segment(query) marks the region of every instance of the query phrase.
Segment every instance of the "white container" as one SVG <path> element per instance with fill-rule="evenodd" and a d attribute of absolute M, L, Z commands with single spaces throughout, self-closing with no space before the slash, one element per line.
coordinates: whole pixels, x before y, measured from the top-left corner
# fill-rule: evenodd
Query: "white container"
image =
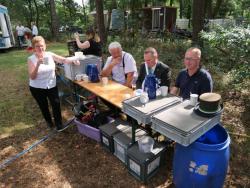
<path fill-rule="evenodd" d="M 160 87 L 161 95 L 162 97 L 166 97 L 168 94 L 168 86 L 162 86 Z"/>
<path fill-rule="evenodd" d="M 198 96 L 199 98 L 198 94 L 191 94 L 190 97 L 190 105 L 195 106 L 196 105 L 198 101 Z"/>
<path fill-rule="evenodd" d="M 102 77 L 102 83 L 103 85 L 107 85 L 108 83 L 108 77 Z"/>
<path fill-rule="evenodd" d="M 139 141 L 138 139 L 139 150 L 144 153 L 148 153 L 152 151 L 153 149 L 154 143 L 154 139 L 149 136 L 146 136 L 142 137 Z"/>

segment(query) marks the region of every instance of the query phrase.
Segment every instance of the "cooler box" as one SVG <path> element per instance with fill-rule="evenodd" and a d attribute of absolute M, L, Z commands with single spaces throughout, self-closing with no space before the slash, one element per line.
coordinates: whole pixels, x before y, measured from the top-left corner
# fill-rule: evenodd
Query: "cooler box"
<path fill-rule="evenodd" d="M 145 182 L 145 183 L 152 177 L 156 174 L 164 160 L 165 160 L 165 156 L 167 147 L 167 144 L 166 144 L 155 142 L 153 150 L 149 153 L 144 153 L 139 151 L 139 148 L 138 143 L 136 143 L 128 149 L 127 162 L 128 160 L 127 167 L 128 169 L 130 174 L 131 174 L 139 180 Z"/>
<path fill-rule="evenodd" d="M 80 65 L 70 64 L 64 64 L 64 71 L 65 77 L 73 81 L 74 81 L 77 74 L 86 74 L 86 68 L 88 64 L 96 64 L 99 71 L 100 72 L 102 66 L 102 62 L 101 58 L 96 56 L 90 55 L 86 55 L 84 59 L 80 60 Z"/>
<path fill-rule="evenodd" d="M 128 127 L 130 128 L 121 131 L 121 132 L 114 134 L 113 138 L 114 140 L 114 155 L 121 160 L 126 166 L 127 164 L 127 151 L 130 146 L 131 146 L 132 136 L 132 127 Z M 139 140 L 141 137 L 147 134 L 146 132 L 140 129 L 137 129 L 135 132 L 135 141 Z"/>
<path fill-rule="evenodd" d="M 117 133 L 130 128 L 132 126 L 129 123 L 120 119 L 116 119 L 116 120 L 107 124 L 103 125 L 99 127 L 101 135 L 101 142 L 102 146 L 110 152 L 113 153 L 114 151 L 114 144 L 113 135 Z"/>

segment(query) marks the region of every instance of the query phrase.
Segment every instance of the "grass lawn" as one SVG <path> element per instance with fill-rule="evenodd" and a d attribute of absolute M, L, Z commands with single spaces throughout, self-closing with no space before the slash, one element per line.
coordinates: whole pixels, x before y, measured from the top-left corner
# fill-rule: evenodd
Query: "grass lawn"
<path fill-rule="evenodd" d="M 172 162 L 173 148 L 169 149 L 167 155 L 167 162 L 156 176 L 145 186 L 129 174 L 125 166 L 113 155 L 105 151 L 98 143 L 79 134 L 75 126 L 71 126 L 66 132 L 61 133 L 41 144 L 2 170 L 0 170 L 0 187 L 169 187 L 173 187 L 172 180 Z M 31 95 L 28 86 L 27 57 L 30 55 L 24 50 L 12 50 L 6 53 L 0 53 L 0 164 L 8 158 L 18 153 L 48 133 L 39 109 Z M 219 88 L 221 81 L 219 75 L 212 75 L 217 84 L 215 90 L 222 94 L 224 105 L 224 111 L 222 117 L 222 123 L 230 133 L 231 139 L 231 148 L 230 165 L 224 187 L 250 187 L 250 123 L 250 99 L 249 95 L 227 90 L 221 92 Z M 61 55 L 68 55 L 67 45 L 59 43 L 49 43 L 48 50 Z M 62 111 L 63 117 L 66 119 L 71 116 L 71 108 L 63 104 Z M 170 68 L 177 70 L 173 63 Z"/>

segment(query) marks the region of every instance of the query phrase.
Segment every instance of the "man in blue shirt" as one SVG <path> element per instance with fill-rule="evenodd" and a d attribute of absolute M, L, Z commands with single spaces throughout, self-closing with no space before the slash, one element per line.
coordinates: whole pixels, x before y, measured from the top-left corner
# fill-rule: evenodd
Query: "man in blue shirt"
<path fill-rule="evenodd" d="M 200 49 L 192 47 L 187 50 L 185 54 L 184 63 L 186 69 L 181 70 L 177 77 L 175 85 L 171 90 L 172 94 L 181 96 L 184 99 L 190 98 L 190 94 L 196 94 L 200 95 L 207 92 L 211 92 L 213 87 L 213 82 L 211 76 L 206 70 L 201 68 L 200 59 L 201 61 L 201 53 Z"/>

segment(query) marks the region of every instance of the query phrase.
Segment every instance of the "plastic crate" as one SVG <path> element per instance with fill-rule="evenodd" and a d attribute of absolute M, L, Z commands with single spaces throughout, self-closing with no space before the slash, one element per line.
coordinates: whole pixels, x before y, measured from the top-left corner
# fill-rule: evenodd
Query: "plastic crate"
<path fill-rule="evenodd" d="M 181 102 L 181 98 L 170 94 L 168 94 L 167 97 L 157 96 L 157 98 L 152 100 L 148 100 L 150 101 L 146 104 L 145 105 L 140 102 L 140 96 L 133 97 L 125 100 L 123 102 L 123 112 L 125 113 L 134 119 L 138 121 L 139 125 L 140 123 L 147 124 L 151 124 L 151 117 L 155 114 L 156 114 Z"/>
<path fill-rule="evenodd" d="M 159 169 L 165 159 L 165 155 L 167 147 L 167 144 L 166 144 L 155 142 L 153 150 L 149 153 L 144 153 L 139 151 L 138 143 L 136 143 L 128 149 L 127 162 L 127 167 L 129 171 L 129 173 L 139 180 L 145 183 L 147 183 L 149 179 L 155 175 Z"/>
<path fill-rule="evenodd" d="M 101 135 L 101 142 L 102 146 L 110 152 L 113 153 L 114 151 L 114 144 L 113 135 L 117 133 L 122 131 L 123 130 L 130 128 L 132 126 L 129 123 L 120 119 L 116 119 L 115 121 L 108 123 L 99 127 Z"/>
<path fill-rule="evenodd" d="M 98 142 L 102 141 L 101 140 L 101 138 L 100 129 L 95 128 L 87 124 L 82 123 L 76 119 L 75 118 L 74 122 L 77 126 L 79 132 L 84 135 L 97 141 Z M 113 119 L 108 117 L 109 121 L 112 121 Z"/>
<path fill-rule="evenodd" d="M 101 58 L 93 55 L 86 55 L 86 57 L 85 58 L 80 60 L 80 65 L 70 64 L 64 64 L 64 71 L 65 77 L 73 81 L 74 81 L 77 74 L 85 74 L 86 72 L 86 68 L 88 64 L 96 64 L 99 72 L 100 72 L 102 66 L 102 62 Z"/>
<path fill-rule="evenodd" d="M 126 166 L 127 164 L 127 151 L 130 146 L 131 146 L 132 136 L 132 127 L 129 128 L 118 133 L 113 136 L 114 140 L 114 155 L 122 161 Z M 137 129 L 135 133 L 135 139 L 136 141 L 140 139 L 143 136 L 147 134 L 146 132 L 140 129 Z"/>
<path fill-rule="evenodd" d="M 187 100 L 183 102 L 176 105 L 157 114 L 152 117 L 152 123 L 151 128 L 156 131 L 160 133 L 170 139 L 184 146 L 188 146 L 210 129 L 220 122 L 221 113 L 213 117 L 202 117 L 196 114 L 193 107 L 189 105 L 189 101 Z"/>

